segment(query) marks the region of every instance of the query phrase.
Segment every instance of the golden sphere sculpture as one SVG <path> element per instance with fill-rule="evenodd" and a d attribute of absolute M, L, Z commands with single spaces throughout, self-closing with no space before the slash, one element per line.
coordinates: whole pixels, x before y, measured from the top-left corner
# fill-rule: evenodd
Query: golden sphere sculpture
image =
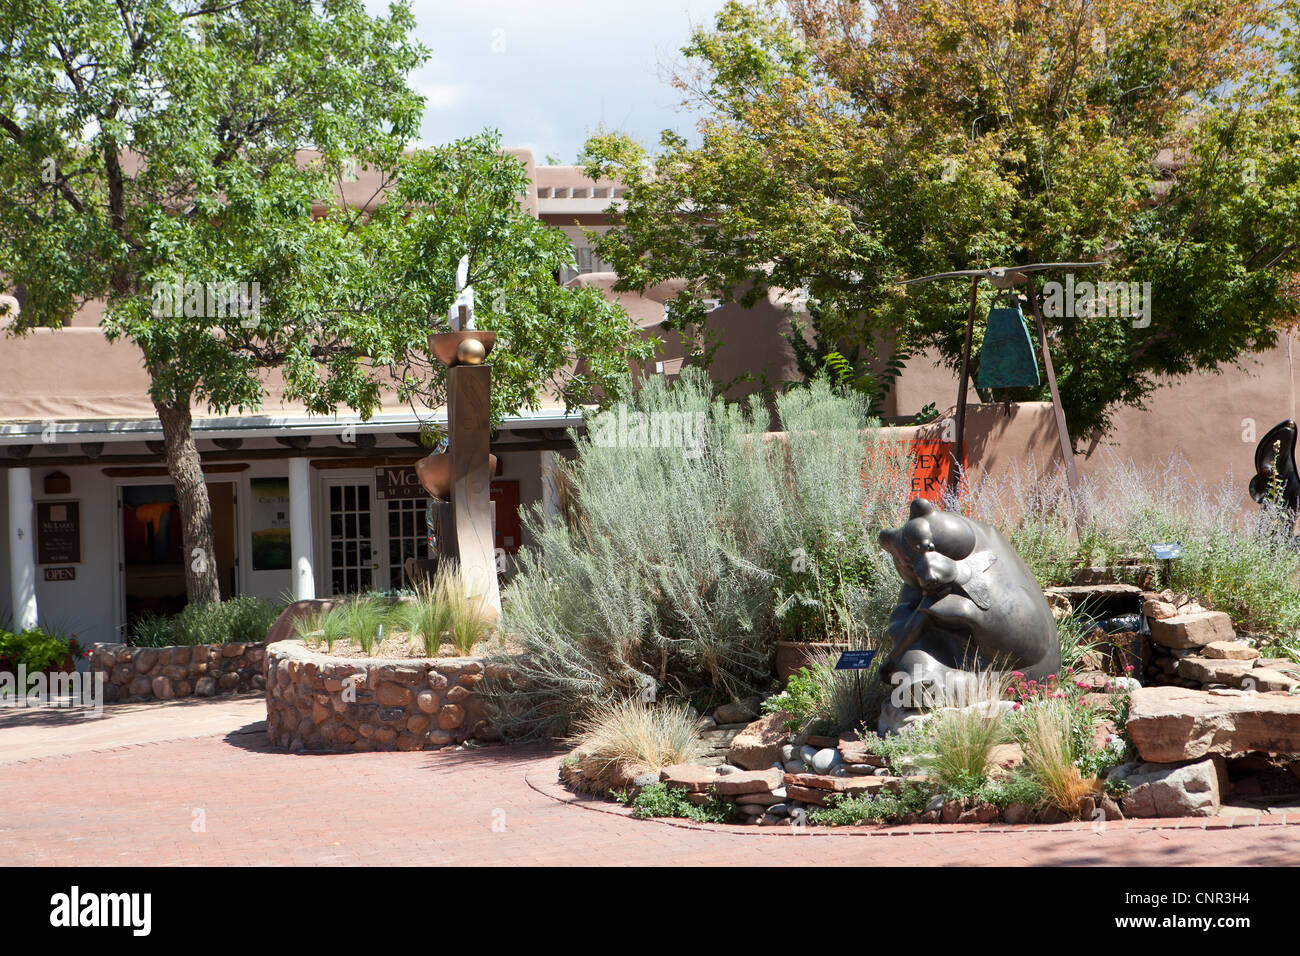
<path fill-rule="evenodd" d="M 456 350 L 456 358 L 457 364 L 470 365 L 478 365 L 483 363 L 486 356 L 486 350 L 482 342 L 468 337 L 459 343 Z"/>

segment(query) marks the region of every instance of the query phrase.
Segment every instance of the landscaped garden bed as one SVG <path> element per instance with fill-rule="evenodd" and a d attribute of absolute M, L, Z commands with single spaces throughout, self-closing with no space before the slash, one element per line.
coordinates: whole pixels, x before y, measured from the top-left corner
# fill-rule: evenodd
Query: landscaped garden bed
<path fill-rule="evenodd" d="M 445 566 L 434 580 L 407 597 L 362 596 L 342 601 L 303 601 L 286 608 L 269 633 L 277 637 L 291 633 L 297 637 L 272 643 L 266 657 L 268 729 L 270 743 L 292 750 L 433 750 L 471 740 L 492 741 L 501 739 L 491 720 L 490 704 L 479 688 L 486 677 L 505 683 L 510 672 L 506 649 L 481 601 L 471 597 L 453 567 Z M 489 649 L 498 656 L 490 662 L 482 660 Z"/>
<path fill-rule="evenodd" d="M 1018 484 L 1013 472 L 965 491 L 959 510 L 1001 531 L 1044 592 L 1060 647 L 1060 664 L 1034 681 L 1008 668 L 979 673 L 978 687 L 881 716 L 893 690 L 875 671 L 891 651 L 888 623 L 902 612 L 899 575 L 877 546 L 877 536 L 907 510 L 907 493 L 886 466 L 852 401 L 812 387 L 776 399 L 786 436 L 777 444 L 756 430 L 765 413 L 724 410 L 686 376 L 673 390 L 648 384 L 629 416 L 698 407 L 710 425 L 702 462 L 659 448 L 604 448 L 584 441 L 567 475 L 564 521 L 532 526 L 538 545 L 505 595 L 504 628 L 520 642 L 520 691 L 501 726 L 508 733 L 566 735 L 574 747 L 558 771 L 568 788 L 627 802 L 637 814 L 757 825 L 1039 822 L 1210 815 L 1300 806 L 1300 744 L 1287 728 L 1300 707 L 1300 654 L 1292 636 L 1300 621 L 1299 556 L 1282 537 L 1261 533 L 1202 490 L 1188 490 L 1177 477 L 1117 466 L 1072 498 L 1061 483 Z M 1184 557 L 1159 567 L 1135 558 L 1147 541 L 1181 540 Z M 786 681 L 773 673 L 790 641 L 805 642 L 804 666 Z M 843 648 L 875 650 L 876 662 L 865 671 L 835 670 Z M 1204 744 L 1177 740 L 1182 728 L 1203 726 Z M 667 529 L 652 520 L 651 511 L 677 518 Z"/>

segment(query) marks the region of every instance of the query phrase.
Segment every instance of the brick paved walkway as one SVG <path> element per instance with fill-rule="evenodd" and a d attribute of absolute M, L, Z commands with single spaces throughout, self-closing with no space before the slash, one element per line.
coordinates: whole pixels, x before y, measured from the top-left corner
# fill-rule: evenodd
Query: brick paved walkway
<path fill-rule="evenodd" d="M 1293 865 L 1300 861 L 1300 828 L 1275 817 L 1253 827 L 1254 819 L 1185 821 L 1181 829 L 1115 823 L 1099 834 L 1086 824 L 1057 828 L 915 828 L 914 832 L 857 830 L 792 832 L 780 829 L 706 827 L 630 819 L 617 805 L 576 800 L 555 784 L 557 752 L 534 747 L 420 754 L 290 755 L 267 748 L 261 724 L 250 721 L 225 734 L 164 740 L 8 762 L 0 771 L 0 864 L 324 864 L 343 863 L 545 865 L 584 864 L 836 864 L 855 865 L 908 864 Z M 20 728 L 0 728 L 0 754 Z M 156 736 L 184 730 L 154 722 Z"/>

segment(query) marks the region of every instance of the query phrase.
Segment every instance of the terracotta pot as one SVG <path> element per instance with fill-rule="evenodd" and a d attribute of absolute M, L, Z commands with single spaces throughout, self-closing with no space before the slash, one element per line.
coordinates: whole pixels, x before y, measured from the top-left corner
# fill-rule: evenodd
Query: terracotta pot
<path fill-rule="evenodd" d="M 441 501 L 449 501 L 451 485 L 451 453 L 433 453 L 416 462 L 417 475 L 424 489 L 433 497 Z M 496 476 L 499 472 L 499 462 L 497 456 L 489 453 L 489 476 Z"/>
<path fill-rule="evenodd" d="M 475 340 L 482 344 L 484 351 L 484 361 L 495 344 L 495 332 L 476 330 L 464 330 L 435 333 L 428 336 L 429 349 L 442 365 L 450 367 L 459 364 L 457 357 L 457 351 L 462 341 Z"/>
<path fill-rule="evenodd" d="M 825 643 L 778 641 L 776 645 L 775 670 L 778 678 L 784 683 L 802 667 L 810 666 L 815 656 L 827 651 L 837 654 L 850 649 L 848 643 Z"/>

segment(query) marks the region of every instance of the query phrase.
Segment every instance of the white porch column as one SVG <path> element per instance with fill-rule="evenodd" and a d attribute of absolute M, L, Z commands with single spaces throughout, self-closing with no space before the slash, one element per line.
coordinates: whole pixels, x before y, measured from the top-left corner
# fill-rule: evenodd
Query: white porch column
<path fill-rule="evenodd" d="M 303 457 L 289 458 L 289 476 L 292 568 L 293 572 L 293 592 L 296 600 L 310 600 L 315 598 L 314 568 L 312 563 L 313 553 L 311 491 L 309 459 Z"/>
<path fill-rule="evenodd" d="M 11 602 L 13 613 L 13 626 L 17 631 L 36 627 L 37 621 L 35 543 L 32 525 L 34 507 L 32 495 L 31 472 L 30 468 L 10 468 L 8 473 L 9 559 L 11 575 Z"/>

